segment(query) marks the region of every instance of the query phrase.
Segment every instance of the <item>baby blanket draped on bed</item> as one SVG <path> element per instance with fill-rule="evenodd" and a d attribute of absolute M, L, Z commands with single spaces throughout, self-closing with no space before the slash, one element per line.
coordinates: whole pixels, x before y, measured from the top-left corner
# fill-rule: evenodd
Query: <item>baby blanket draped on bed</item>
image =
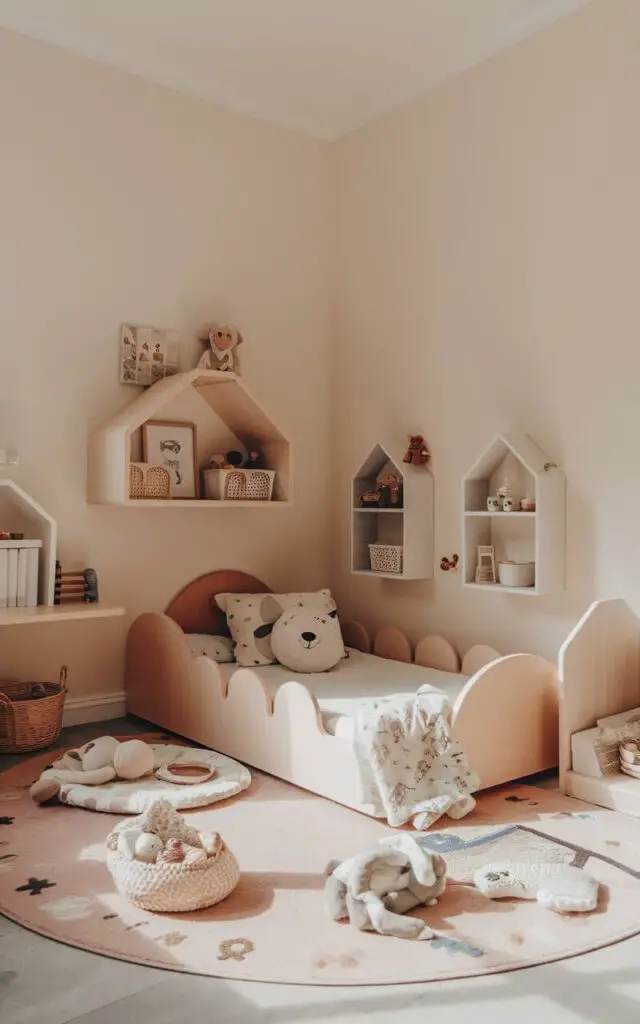
<path fill-rule="evenodd" d="M 395 695 L 371 702 L 357 710 L 354 719 L 353 742 L 361 773 L 364 801 L 373 805 L 375 816 L 386 818 L 390 826 L 400 826 L 410 821 L 417 830 L 427 829 L 445 813 L 452 818 L 462 818 L 476 805 L 471 793 L 479 787 L 480 781 L 451 732 L 452 705 L 446 696 L 427 687 L 412 695 Z"/>

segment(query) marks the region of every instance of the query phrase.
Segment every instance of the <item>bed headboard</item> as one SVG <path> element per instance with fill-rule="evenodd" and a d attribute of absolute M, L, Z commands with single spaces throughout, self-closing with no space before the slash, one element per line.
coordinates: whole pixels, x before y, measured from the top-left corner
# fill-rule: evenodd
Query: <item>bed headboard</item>
<path fill-rule="evenodd" d="M 220 610 L 215 601 L 215 595 L 222 593 L 269 593 L 270 588 L 253 576 L 234 570 L 221 570 L 205 574 L 195 579 L 176 595 L 166 608 L 165 614 L 176 622 L 185 633 L 200 633 L 229 636 L 225 613 Z"/>

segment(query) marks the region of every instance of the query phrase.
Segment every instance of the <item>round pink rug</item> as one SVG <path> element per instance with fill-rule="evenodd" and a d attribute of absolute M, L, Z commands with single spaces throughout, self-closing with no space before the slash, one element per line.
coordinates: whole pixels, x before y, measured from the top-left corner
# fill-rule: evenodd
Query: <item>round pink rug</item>
<path fill-rule="evenodd" d="M 480 865 L 504 859 L 558 859 L 581 864 L 602 883 L 600 904 L 596 913 L 563 917 L 524 901 L 491 901 L 469 888 L 450 885 L 437 906 L 422 913 L 439 935 L 434 941 L 416 943 L 362 932 L 329 920 L 323 905 L 323 868 L 330 858 L 350 856 L 392 830 L 383 824 L 257 772 L 245 793 L 210 808 L 186 812 L 187 819 L 204 830 L 218 830 L 238 858 L 243 877 L 229 899 L 211 909 L 185 915 L 156 915 L 137 910 L 118 895 L 104 862 L 104 839 L 119 817 L 66 807 L 37 807 L 30 802 L 27 788 L 53 756 L 49 753 L 24 762 L 0 775 L 0 907 L 6 916 L 47 937 L 101 954 L 166 969 L 232 978 L 301 984 L 352 985 L 392 984 L 461 977 L 516 969 L 576 955 L 640 933 L 640 873 L 636 851 L 640 848 L 640 821 L 580 803 L 545 790 L 515 786 L 481 796 L 476 811 L 461 823 L 423 834 L 425 841 L 445 856 L 451 878 L 463 882 Z"/>

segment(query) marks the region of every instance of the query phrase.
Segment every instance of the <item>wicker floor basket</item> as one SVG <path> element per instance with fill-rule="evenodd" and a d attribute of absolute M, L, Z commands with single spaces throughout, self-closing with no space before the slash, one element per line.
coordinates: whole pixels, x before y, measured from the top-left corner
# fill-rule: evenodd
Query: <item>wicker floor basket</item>
<path fill-rule="evenodd" d="M 130 860 L 116 850 L 110 849 L 111 844 L 107 840 L 107 866 L 116 884 L 119 893 L 140 909 L 158 913 L 186 913 L 211 906 L 228 897 L 238 883 L 240 873 L 236 859 L 226 845 L 221 855 L 209 859 L 202 864 L 171 863 L 159 864 Z"/>
<path fill-rule="evenodd" d="M 66 694 L 67 666 L 62 666 L 59 683 L 36 683 L 5 681 L 0 681 L 0 753 L 19 753 L 39 750 L 48 746 L 56 741 L 60 732 Z"/>

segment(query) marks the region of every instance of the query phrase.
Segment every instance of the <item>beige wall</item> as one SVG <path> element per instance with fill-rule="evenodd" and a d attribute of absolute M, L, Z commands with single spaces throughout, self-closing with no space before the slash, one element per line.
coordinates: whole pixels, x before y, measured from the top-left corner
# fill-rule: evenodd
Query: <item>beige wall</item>
<path fill-rule="evenodd" d="M 11 474 L 58 519 L 63 562 L 97 567 L 104 600 L 125 603 L 130 614 L 161 607 L 186 581 L 209 568 L 231 566 L 252 571 L 275 587 L 315 587 L 329 580 L 327 494 L 332 490 L 333 584 L 345 615 L 408 627 L 412 634 L 439 629 L 464 647 L 483 639 L 506 651 L 528 649 L 552 656 L 569 628 L 593 598 L 623 595 L 640 611 L 640 546 L 637 539 L 640 364 L 638 328 L 640 142 L 635 128 L 640 90 L 640 6 L 633 0 L 603 0 L 331 148 L 210 106 L 9 33 L 0 33 L 0 192 L 3 208 L 0 278 L 0 442 L 18 444 L 22 464 Z M 294 506 L 289 510 L 130 510 L 88 506 L 85 501 L 86 432 L 136 393 L 117 384 L 117 333 L 121 320 L 178 326 L 189 338 L 202 320 L 214 316 L 237 320 L 245 333 L 244 372 L 248 383 L 295 443 Z M 349 479 L 364 452 L 377 438 L 423 430 L 432 449 L 436 496 L 435 561 L 460 549 L 459 478 L 497 430 L 526 430 L 566 470 L 568 481 L 568 590 L 557 597 L 533 598 L 462 592 L 460 576 L 440 572 L 428 583 L 383 582 L 351 576 L 348 569 Z M 120 689 L 124 623 L 103 621 L 69 626 L 18 627 L 0 632 L 1 674 L 52 676 L 67 659 L 73 696 Z M 333 381 L 328 377 L 330 291 L 334 297 Z"/>
<path fill-rule="evenodd" d="M 464 647 L 485 640 L 505 651 L 524 649 L 554 656 L 569 627 L 596 597 L 624 596 L 640 612 L 640 341 L 640 143 L 637 126 L 640 91 L 640 4 L 635 0 L 602 0 L 414 103 L 352 135 L 336 147 L 335 267 L 336 311 L 334 447 L 338 474 L 333 523 L 335 538 L 333 582 L 344 611 L 368 621 L 409 626 L 411 633 L 439 629 Z M 460 550 L 460 478 L 496 431 L 527 431 L 565 471 L 568 479 L 567 562 L 568 590 L 560 596 L 533 598 L 462 591 L 460 575 L 439 571 L 429 583 L 389 582 L 350 576 L 348 569 L 349 476 L 371 443 L 386 433 L 424 432 L 432 449 L 436 499 L 435 560 Z"/>
<path fill-rule="evenodd" d="M 102 599 L 125 604 L 130 614 L 161 607 L 191 578 L 212 568 L 236 567 L 255 573 L 276 588 L 317 586 L 329 583 L 325 505 L 329 436 L 327 146 L 211 106 L 10 33 L 0 32 L 0 194 L 2 207 L 0 253 L 0 444 L 16 443 L 22 460 L 12 475 L 58 520 L 61 561 L 72 568 L 89 564 L 98 570 Z M 85 504 L 86 432 L 138 393 L 118 383 L 118 335 L 120 321 L 174 326 L 191 339 L 202 322 L 215 317 L 234 319 L 244 332 L 243 371 L 248 385 L 296 445 L 293 509 L 249 510 L 116 509 Z M 17 627 L 0 631 L 1 675 L 55 677 L 61 660 L 69 661 L 72 696 L 120 690 L 123 622 L 106 621 L 69 626 Z M 185 366 L 193 365 L 199 348 L 192 345 L 184 352 Z"/>

